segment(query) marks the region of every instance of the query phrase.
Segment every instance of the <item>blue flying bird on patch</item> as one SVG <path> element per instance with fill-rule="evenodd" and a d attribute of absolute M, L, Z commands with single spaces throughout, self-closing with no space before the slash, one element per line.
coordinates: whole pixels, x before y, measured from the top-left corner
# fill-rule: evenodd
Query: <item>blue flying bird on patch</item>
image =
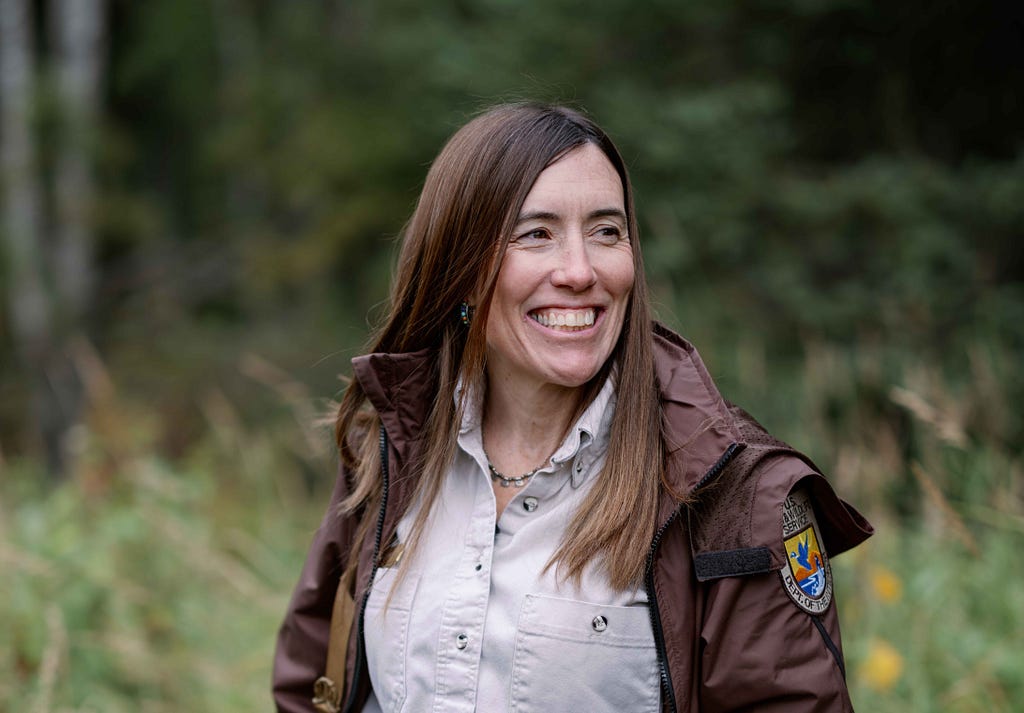
<path fill-rule="evenodd" d="M 791 553 L 791 557 L 795 559 L 797 563 L 807 570 L 811 570 L 811 564 L 809 560 L 809 547 L 808 536 L 806 533 L 800 542 L 797 544 L 798 554 Z"/>

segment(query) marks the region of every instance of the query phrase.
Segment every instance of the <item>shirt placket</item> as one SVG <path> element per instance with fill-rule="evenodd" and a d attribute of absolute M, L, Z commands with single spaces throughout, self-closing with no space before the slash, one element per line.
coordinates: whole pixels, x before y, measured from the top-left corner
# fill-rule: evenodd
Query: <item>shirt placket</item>
<path fill-rule="evenodd" d="M 475 707 L 482 641 L 489 598 L 489 577 L 494 544 L 494 525 L 492 495 L 476 482 L 471 488 L 474 493 L 470 526 L 463 544 L 463 549 L 452 577 L 449 593 L 442 608 L 437 646 L 437 660 L 433 711 L 474 711 Z"/>

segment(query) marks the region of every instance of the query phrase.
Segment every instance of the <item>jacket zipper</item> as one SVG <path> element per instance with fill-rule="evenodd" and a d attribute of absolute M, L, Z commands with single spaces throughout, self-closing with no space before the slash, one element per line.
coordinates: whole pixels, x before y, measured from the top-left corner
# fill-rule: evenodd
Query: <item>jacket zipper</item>
<path fill-rule="evenodd" d="M 669 713 L 679 713 L 667 663 L 666 643 L 654 586 L 654 572 L 653 565 L 656 552 L 665 533 L 680 513 L 682 507 L 678 507 L 658 529 L 652 540 L 645 567 L 645 587 L 648 598 L 648 608 L 657 651 L 662 689 Z M 733 443 L 701 479 L 694 488 L 692 492 L 699 490 L 720 474 L 736 454 L 745 448 L 745 444 Z"/>
<path fill-rule="evenodd" d="M 364 644 L 364 623 L 365 613 L 378 565 L 379 555 L 389 491 L 388 442 L 386 432 L 382 423 L 380 430 L 380 454 L 382 478 L 382 488 L 381 503 L 376 525 L 372 565 L 369 582 L 363 597 L 359 614 L 357 632 L 357 648 L 354 672 L 349 693 L 343 711 L 347 713 L 353 712 L 356 694 L 356 689 L 362 673 L 363 662 L 365 657 Z"/>

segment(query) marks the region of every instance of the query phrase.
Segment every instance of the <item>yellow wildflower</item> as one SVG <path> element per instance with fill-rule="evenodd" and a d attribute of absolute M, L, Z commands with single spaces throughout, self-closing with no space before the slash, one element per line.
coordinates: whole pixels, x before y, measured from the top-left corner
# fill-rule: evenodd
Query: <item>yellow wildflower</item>
<path fill-rule="evenodd" d="M 883 567 L 873 567 L 870 573 L 870 580 L 871 586 L 877 598 L 886 604 L 895 602 L 901 598 L 902 592 L 902 583 L 895 573 L 890 570 Z"/>
<path fill-rule="evenodd" d="M 881 639 L 874 639 L 871 643 L 867 655 L 858 668 L 858 675 L 868 687 L 878 692 L 886 692 L 894 686 L 902 674 L 904 665 L 903 659 L 899 652 L 889 643 Z"/>

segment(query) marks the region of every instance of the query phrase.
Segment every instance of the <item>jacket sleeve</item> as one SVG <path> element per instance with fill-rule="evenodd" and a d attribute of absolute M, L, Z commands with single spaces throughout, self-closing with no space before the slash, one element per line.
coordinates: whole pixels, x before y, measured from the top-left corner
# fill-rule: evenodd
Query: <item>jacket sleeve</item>
<path fill-rule="evenodd" d="M 768 555 L 767 566 L 740 576 L 727 576 L 708 583 L 700 639 L 702 712 L 711 713 L 730 711 L 785 711 L 795 713 L 851 712 L 829 556 L 830 548 L 840 552 L 871 535 L 871 527 L 858 513 L 840 500 L 820 475 L 804 472 L 800 461 L 789 457 L 764 460 L 754 472 L 756 495 L 747 522 L 755 540 Z"/>
<path fill-rule="evenodd" d="M 276 709 L 279 713 L 314 713 L 312 699 L 314 681 L 324 673 L 333 604 L 355 526 L 354 518 L 342 518 L 339 514 L 339 505 L 348 492 L 345 470 L 340 467 L 328 509 L 314 538 L 299 580 L 293 592 L 284 621 L 279 629 L 273 667 L 273 693 Z"/>
<path fill-rule="evenodd" d="M 701 711 L 705 713 L 723 713 L 727 711 L 753 711 L 797 713 L 853 712 L 846 684 L 837 612 L 835 600 L 822 614 L 811 614 L 798 607 L 786 593 L 779 572 L 717 580 L 709 588 L 701 639 Z"/>

